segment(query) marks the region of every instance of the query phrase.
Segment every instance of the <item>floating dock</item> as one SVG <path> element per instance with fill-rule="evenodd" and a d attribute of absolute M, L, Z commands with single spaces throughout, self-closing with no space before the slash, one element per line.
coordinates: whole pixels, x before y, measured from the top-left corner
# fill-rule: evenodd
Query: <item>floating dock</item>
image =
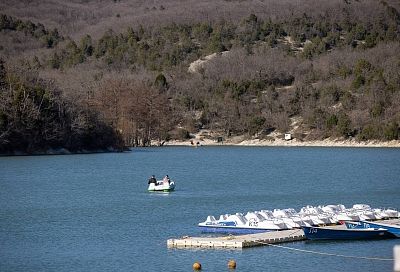
<path fill-rule="evenodd" d="M 233 248 L 240 249 L 248 247 L 260 246 L 267 243 L 269 244 L 289 242 L 305 240 L 304 232 L 300 229 L 296 229 L 292 230 L 276 231 L 261 233 L 244 235 L 216 237 L 190 237 L 188 236 L 177 239 L 171 239 L 167 240 L 167 246 L 170 248 L 229 248 L 229 249 Z"/>
<path fill-rule="evenodd" d="M 167 244 L 168 248 L 203 248 L 216 249 L 220 248 L 235 249 L 240 249 L 248 247 L 262 246 L 268 244 L 273 244 L 307 240 L 302 229 L 290 229 L 292 230 L 274 231 L 254 234 L 242 235 L 235 235 L 216 237 L 194 237 L 186 236 L 176 239 L 168 239 Z M 391 224 L 395 224 L 400 222 L 399 218 L 394 220 L 390 220 L 378 221 Z M 334 226 L 329 226 L 329 228 L 346 228 L 345 225 L 336 225 Z"/>

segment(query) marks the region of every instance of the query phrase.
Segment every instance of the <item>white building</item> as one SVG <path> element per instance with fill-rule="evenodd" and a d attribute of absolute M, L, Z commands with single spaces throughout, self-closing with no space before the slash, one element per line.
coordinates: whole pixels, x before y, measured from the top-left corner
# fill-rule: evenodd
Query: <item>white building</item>
<path fill-rule="evenodd" d="M 292 140 L 292 135 L 289 133 L 285 133 L 284 138 L 284 139 L 288 141 L 288 140 Z"/>

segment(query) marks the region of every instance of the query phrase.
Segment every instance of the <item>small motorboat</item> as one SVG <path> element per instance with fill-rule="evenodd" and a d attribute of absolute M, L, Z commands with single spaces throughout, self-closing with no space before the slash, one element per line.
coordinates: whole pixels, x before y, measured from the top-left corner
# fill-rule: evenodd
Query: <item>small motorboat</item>
<path fill-rule="evenodd" d="M 311 227 L 301 226 L 304 232 L 307 239 L 312 240 L 345 240 L 368 239 L 381 239 L 394 238 L 396 237 L 385 229 L 381 228 L 376 228 L 354 229 L 339 229 L 335 228 L 315 227 Z"/>
<path fill-rule="evenodd" d="M 169 192 L 174 190 L 175 188 L 175 182 L 171 180 L 169 182 L 159 181 L 156 181 L 156 183 L 150 183 L 148 187 L 148 191 L 155 192 Z"/>
<path fill-rule="evenodd" d="M 388 231 L 390 233 L 398 238 L 400 238 L 400 225 L 382 223 L 365 221 L 361 221 L 357 222 L 345 222 L 347 228 L 350 229 L 360 229 L 377 228 L 384 229 Z"/>

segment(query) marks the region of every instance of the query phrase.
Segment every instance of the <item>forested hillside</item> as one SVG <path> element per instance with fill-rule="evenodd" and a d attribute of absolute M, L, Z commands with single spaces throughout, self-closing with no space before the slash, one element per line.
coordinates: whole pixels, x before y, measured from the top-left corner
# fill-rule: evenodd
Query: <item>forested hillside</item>
<path fill-rule="evenodd" d="M 34 73 L 18 70 L 11 71 L 5 69 L 4 63 L 0 61 L 0 98 L 1 102 L 0 109 L 0 154 L 29 153 L 40 153 L 52 150 L 54 152 L 61 148 L 74 152 L 108 150 L 121 150 L 123 146 L 119 135 L 109 126 L 99 119 L 95 112 L 88 110 L 64 97 L 49 83 L 39 79 Z"/>
<path fill-rule="evenodd" d="M 117 1 L 56 1 L 7 1 L 0 2 L 0 55 L 4 62 L 4 72 L 11 75 L 2 81 L 0 113 L 0 152 L 15 150 L 23 146 L 23 150 L 64 147 L 73 150 L 121 145 L 118 139 L 122 137 L 125 145 L 148 145 L 172 139 L 184 139 L 201 129 L 209 129 L 225 136 L 244 135 L 248 137 L 268 138 L 271 132 L 284 133 L 291 130 L 299 141 L 332 138 L 366 140 L 399 140 L 400 124 L 400 5 L 398 1 L 352 0 L 246 1 Z M 52 111 L 37 124 L 28 113 L 19 115 L 20 126 L 10 126 L 10 109 L 25 108 L 26 99 L 15 97 L 19 85 L 31 91 L 28 96 L 36 105 L 45 92 L 51 93 Z M 79 140 L 67 138 L 65 131 L 74 121 L 82 119 Z M 45 132 L 50 124 L 63 128 L 49 140 Z M 60 117 L 61 112 L 67 116 L 67 121 Z M 69 105 L 62 109 L 63 102 Z"/>

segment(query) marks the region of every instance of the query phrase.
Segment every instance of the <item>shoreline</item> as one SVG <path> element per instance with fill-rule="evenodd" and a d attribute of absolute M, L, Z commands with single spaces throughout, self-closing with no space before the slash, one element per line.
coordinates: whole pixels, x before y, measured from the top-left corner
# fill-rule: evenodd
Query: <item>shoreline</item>
<path fill-rule="evenodd" d="M 184 146 L 191 147 L 214 146 L 227 146 L 250 147 L 324 147 L 328 148 L 332 147 L 353 148 L 400 148 L 400 140 L 384 141 L 368 141 L 362 142 L 354 140 L 334 140 L 330 139 L 311 141 L 300 141 L 296 139 L 289 140 L 277 139 L 272 140 L 258 139 L 244 139 L 239 136 L 236 137 L 228 138 L 221 143 L 211 139 L 195 138 L 182 141 L 174 140 L 166 142 L 162 145 L 154 144 L 148 147 L 163 147 Z M 54 150 L 55 149 L 31 153 L 17 152 L 0 154 L 0 157 L 29 156 L 63 155 L 79 155 L 88 154 L 111 153 L 120 153 L 131 152 L 136 147 L 123 148 L 123 150 L 109 149 L 88 151 L 90 150 L 83 150 L 72 152 L 63 148 Z"/>
<path fill-rule="evenodd" d="M 34 156 L 63 155 L 83 155 L 91 154 L 112 153 L 118 153 L 129 152 L 132 150 L 125 148 L 123 150 L 111 149 L 113 148 L 108 149 L 92 150 L 87 150 L 71 151 L 64 148 L 59 148 L 61 149 L 51 149 L 44 151 L 37 151 L 30 153 L 25 152 L 15 151 L 11 153 L 0 153 L 0 157 L 15 157 L 30 156 Z"/>
<path fill-rule="evenodd" d="M 194 146 L 192 147 L 201 146 L 234 146 L 275 147 L 343 147 L 350 148 L 354 147 L 385 148 L 400 148 L 400 140 L 384 141 L 367 141 L 363 142 L 352 140 L 335 140 L 329 139 L 313 141 L 300 141 L 296 139 L 288 140 L 276 139 L 272 141 L 271 140 L 253 139 L 244 140 L 242 139 L 227 139 L 220 143 L 210 139 L 195 139 L 197 138 L 183 141 L 173 141 L 165 142 L 164 146 Z M 191 143 L 192 140 L 194 144 Z"/>

